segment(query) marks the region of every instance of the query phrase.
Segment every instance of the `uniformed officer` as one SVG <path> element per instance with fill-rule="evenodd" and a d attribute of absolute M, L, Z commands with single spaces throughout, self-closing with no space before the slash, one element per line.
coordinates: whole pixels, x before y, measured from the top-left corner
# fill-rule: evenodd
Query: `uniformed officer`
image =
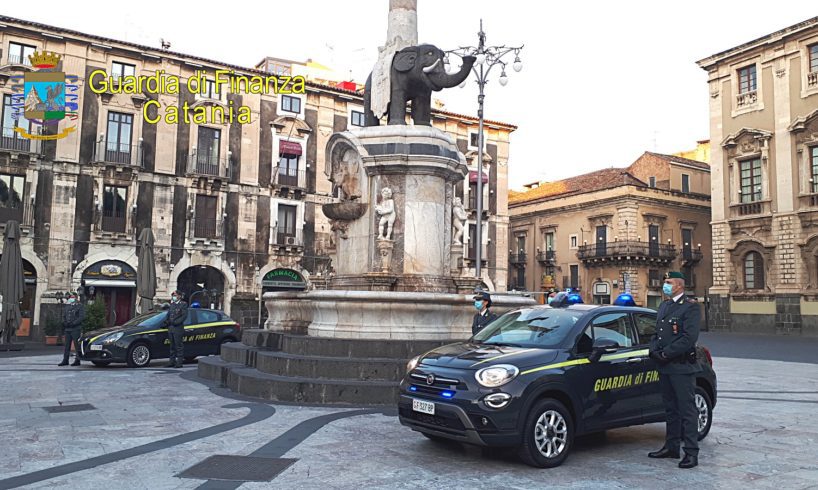
<path fill-rule="evenodd" d="M 188 306 L 186 302 L 182 301 L 182 293 L 177 290 L 172 293 L 171 298 L 171 302 L 165 323 L 168 328 L 168 337 L 170 341 L 170 361 L 167 367 L 179 368 L 183 367 L 184 353 L 183 339 L 184 335 L 184 324 L 188 311 Z"/>
<path fill-rule="evenodd" d="M 57 366 L 65 366 L 69 364 L 70 350 L 73 341 L 75 352 L 75 359 L 71 366 L 77 366 L 81 365 L 79 357 L 80 353 L 79 339 L 82 333 L 82 325 L 85 318 L 85 310 L 83 305 L 78 301 L 78 297 L 76 293 L 68 293 L 67 304 L 64 306 L 62 318 L 64 333 L 64 356 L 62 361 Z"/>
<path fill-rule="evenodd" d="M 663 293 L 669 298 L 660 305 L 657 316 L 656 332 L 651 340 L 649 350 L 650 356 L 658 362 L 659 381 L 666 413 L 666 442 L 662 449 L 648 454 L 652 458 L 679 458 L 679 446 L 681 441 L 685 454 L 679 464 L 679 468 L 692 468 L 698 465 L 698 416 L 695 404 L 695 373 L 701 369 L 696 362 L 696 343 L 698 338 L 700 318 L 699 306 L 694 299 L 686 297 L 684 293 L 685 283 L 684 275 L 679 272 L 667 272 L 663 286 Z"/>
<path fill-rule="evenodd" d="M 472 326 L 472 331 L 473 335 L 476 334 L 486 326 L 498 317 L 489 310 L 492 302 L 490 294 L 484 291 L 480 291 L 473 297 L 474 301 L 474 305 L 478 312 L 474 316 Z"/>

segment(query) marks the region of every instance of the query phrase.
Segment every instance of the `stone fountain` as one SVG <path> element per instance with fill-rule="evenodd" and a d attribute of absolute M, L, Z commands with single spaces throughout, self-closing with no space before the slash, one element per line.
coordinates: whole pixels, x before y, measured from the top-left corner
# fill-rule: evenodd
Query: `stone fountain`
<path fill-rule="evenodd" d="M 442 344 L 469 338 L 474 309 L 471 297 L 480 280 L 462 274 L 463 226 L 466 215 L 454 189 L 469 173 L 464 157 L 450 136 L 430 125 L 431 91 L 461 83 L 469 73 L 474 59 L 466 59 L 460 73 L 446 74 L 442 66 L 443 52 L 432 45 L 417 45 L 416 0 L 390 0 L 388 39 L 366 84 L 365 107 L 368 126 L 334 134 L 327 143 L 325 172 L 339 198 L 321 208 L 332 224 L 337 253 L 328 290 L 265 293 L 263 297 L 269 316 L 263 330 L 246 330 L 241 344 L 225 345 L 220 358 L 203 358 L 198 365 L 200 376 L 218 381 L 243 394 L 275 400 L 320 402 L 389 403 L 397 398 L 397 383 L 404 371 L 407 358 Z M 520 306 L 535 304 L 533 299 L 518 296 L 494 295 L 492 309 L 498 313 Z M 414 125 L 406 125 L 406 101 L 411 101 Z M 388 114 L 388 125 L 380 126 L 380 118 Z"/>

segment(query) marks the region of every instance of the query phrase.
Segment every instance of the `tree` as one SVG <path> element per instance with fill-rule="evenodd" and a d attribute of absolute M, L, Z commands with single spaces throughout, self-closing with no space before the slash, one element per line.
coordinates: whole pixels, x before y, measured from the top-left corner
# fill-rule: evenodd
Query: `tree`
<path fill-rule="evenodd" d="M 82 328 L 83 333 L 103 328 L 106 326 L 106 306 L 104 301 L 100 299 L 86 305 L 86 313 Z"/>

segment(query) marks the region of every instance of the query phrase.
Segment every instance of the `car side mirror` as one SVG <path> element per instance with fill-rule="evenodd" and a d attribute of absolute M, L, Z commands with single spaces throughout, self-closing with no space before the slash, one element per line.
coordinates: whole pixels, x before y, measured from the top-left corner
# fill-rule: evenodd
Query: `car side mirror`
<path fill-rule="evenodd" d="M 594 340 L 592 347 L 592 352 L 588 359 L 592 362 L 596 362 L 599 361 L 603 354 L 612 353 L 616 351 L 621 346 L 616 341 L 606 338 L 599 338 Z"/>

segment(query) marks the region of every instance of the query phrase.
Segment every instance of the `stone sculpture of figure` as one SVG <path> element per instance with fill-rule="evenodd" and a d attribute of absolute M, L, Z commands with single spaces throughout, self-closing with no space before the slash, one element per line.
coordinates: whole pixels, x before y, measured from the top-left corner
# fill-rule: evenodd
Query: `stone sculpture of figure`
<path fill-rule="evenodd" d="M 462 237 L 464 229 L 464 223 L 467 218 L 467 214 L 459 197 L 455 197 L 453 203 L 453 223 L 455 231 L 453 242 L 458 245 L 462 245 Z"/>
<path fill-rule="evenodd" d="M 333 174 L 332 179 L 335 186 L 339 191 L 339 197 L 342 201 L 347 200 L 355 201 L 361 197 L 359 181 L 360 160 L 357 152 L 352 149 L 347 149 L 340 160 L 332 163 Z"/>
<path fill-rule="evenodd" d="M 378 226 L 378 238 L 381 239 L 391 240 L 394 222 L 396 218 L 396 214 L 394 202 L 392 198 L 392 193 L 391 189 L 387 187 L 382 190 L 381 193 L 382 198 L 381 203 L 375 205 L 375 211 L 380 218 Z M 386 224 L 386 230 L 384 233 L 384 227 Z"/>

